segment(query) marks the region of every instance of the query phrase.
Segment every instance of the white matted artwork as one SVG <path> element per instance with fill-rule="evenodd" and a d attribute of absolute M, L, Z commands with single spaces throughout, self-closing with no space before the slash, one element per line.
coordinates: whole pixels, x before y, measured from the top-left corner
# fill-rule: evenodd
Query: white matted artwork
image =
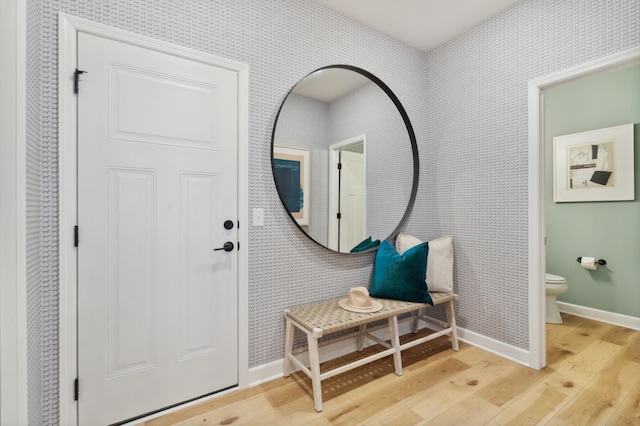
<path fill-rule="evenodd" d="M 554 202 L 562 202 L 609 201 L 634 200 L 634 129 L 633 124 L 622 125 L 585 132 L 554 137 Z"/>

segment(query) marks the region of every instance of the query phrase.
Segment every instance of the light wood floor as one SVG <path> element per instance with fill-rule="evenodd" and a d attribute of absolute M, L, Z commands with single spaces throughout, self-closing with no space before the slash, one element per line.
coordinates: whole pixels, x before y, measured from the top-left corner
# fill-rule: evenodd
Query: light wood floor
<path fill-rule="evenodd" d="M 453 352 L 446 336 L 402 352 L 404 376 L 395 376 L 391 356 L 324 381 L 322 386 L 324 409 L 320 414 L 314 411 L 310 379 L 300 373 L 228 395 L 145 423 L 149 426 L 172 425 L 463 425 L 640 425 L 640 332 L 564 314 L 564 325 L 547 325 L 547 368 L 537 371 L 463 343 L 458 352 Z M 343 359 L 330 362 L 342 363 Z"/>

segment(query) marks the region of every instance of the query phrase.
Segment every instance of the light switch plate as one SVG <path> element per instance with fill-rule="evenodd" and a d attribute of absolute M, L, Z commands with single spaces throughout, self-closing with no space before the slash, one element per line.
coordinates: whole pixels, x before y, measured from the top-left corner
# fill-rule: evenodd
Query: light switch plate
<path fill-rule="evenodd" d="M 253 211 L 253 226 L 264 226 L 264 209 L 262 208 L 254 208 Z"/>

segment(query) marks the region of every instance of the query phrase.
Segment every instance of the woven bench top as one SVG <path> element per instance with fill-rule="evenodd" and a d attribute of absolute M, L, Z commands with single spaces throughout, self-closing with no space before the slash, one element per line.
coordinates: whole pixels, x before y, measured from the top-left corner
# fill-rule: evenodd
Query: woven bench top
<path fill-rule="evenodd" d="M 348 311 L 338 306 L 338 299 L 336 299 L 290 308 L 283 313 L 306 329 L 312 332 L 316 329 L 321 329 L 323 335 L 328 334 L 406 313 L 432 306 L 426 303 L 419 303 L 388 299 L 371 298 L 383 304 L 383 310 L 371 313 L 360 313 Z M 434 305 L 458 299 L 458 295 L 451 293 L 430 293 Z"/>

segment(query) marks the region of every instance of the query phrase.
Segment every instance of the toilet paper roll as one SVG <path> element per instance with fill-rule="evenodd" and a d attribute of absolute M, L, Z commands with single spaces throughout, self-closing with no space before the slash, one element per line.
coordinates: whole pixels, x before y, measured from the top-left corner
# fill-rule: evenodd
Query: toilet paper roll
<path fill-rule="evenodd" d="M 598 266 L 597 261 L 594 257 L 586 257 L 584 255 L 581 259 L 581 264 L 582 268 L 589 270 L 596 270 L 597 266 Z"/>

